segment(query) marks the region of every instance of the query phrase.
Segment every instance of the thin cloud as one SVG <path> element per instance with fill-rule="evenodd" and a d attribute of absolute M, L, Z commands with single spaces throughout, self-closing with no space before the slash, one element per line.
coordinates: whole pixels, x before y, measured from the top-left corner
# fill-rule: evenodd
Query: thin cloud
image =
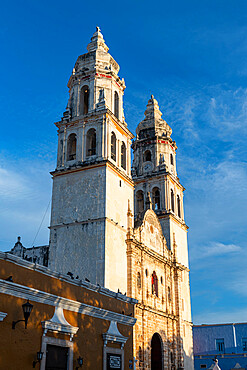
<path fill-rule="evenodd" d="M 241 252 L 241 247 L 237 245 L 233 244 L 226 244 L 219 242 L 211 242 L 209 245 L 198 247 L 191 256 L 193 260 L 216 256 L 225 256 L 226 254 L 237 253 Z"/>
<path fill-rule="evenodd" d="M 3 200 L 15 199 L 13 200 L 19 199 L 20 195 L 26 197 L 29 191 L 28 182 L 26 178 L 15 171 L 12 171 L 4 168 L 0 168 L 0 198 L 3 202 Z"/>
<path fill-rule="evenodd" d="M 235 90 L 229 89 L 224 89 L 220 86 L 214 87 L 209 88 L 215 95 L 210 99 L 207 112 L 209 124 L 214 128 L 217 128 L 216 134 L 220 136 L 222 139 L 230 141 L 236 138 L 239 133 L 238 129 L 241 130 L 241 136 L 247 132 L 247 89 L 239 88 Z M 231 135 L 229 138 L 229 134 Z M 241 141 L 241 137 L 239 138 Z"/>

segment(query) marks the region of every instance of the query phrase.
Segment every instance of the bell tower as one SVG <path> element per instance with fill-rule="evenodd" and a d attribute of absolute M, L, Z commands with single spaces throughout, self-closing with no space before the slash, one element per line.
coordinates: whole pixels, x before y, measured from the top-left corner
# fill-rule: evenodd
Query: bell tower
<path fill-rule="evenodd" d="M 58 129 L 58 144 L 57 167 L 52 173 L 53 181 L 53 188 L 50 233 L 50 259 L 49 267 L 56 271 L 65 273 L 70 272 L 81 279 L 87 278 L 93 283 L 101 285 L 115 291 L 119 289 L 123 292 L 127 292 L 127 262 L 125 241 L 127 229 L 127 217 L 128 201 L 133 204 L 133 182 L 131 178 L 130 147 L 133 134 L 128 130 L 123 111 L 123 98 L 125 86 L 124 80 L 118 76 L 119 66 L 109 53 L 101 32 L 98 26 L 87 48 L 88 52 L 78 57 L 68 83 L 69 93 L 68 104 L 61 120 L 55 123 Z"/>
<path fill-rule="evenodd" d="M 159 109 L 158 103 L 153 94 L 147 105 L 144 120 L 140 122 L 136 130 L 136 139 L 133 143 L 134 158 L 132 168 L 132 174 L 135 185 L 135 218 L 140 218 L 147 208 L 148 203 L 147 198 L 150 192 L 152 203 L 152 207 L 159 219 L 169 249 L 173 250 L 173 246 L 175 242 L 178 246 L 177 251 L 177 257 L 179 262 L 188 267 L 187 228 L 184 220 L 183 197 L 184 188 L 181 184 L 177 175 L 176 164 L 176 153 L 177 147 L 175 141 L 171 139 L 172 130 L 165 120 L 161 118 L 162 114 Z"/>
<path fill-rule="evenodd" d="M 158 333 L 163 341 L 163 367 L 169 369 L 193 369 L 191 309 L 188 260 L 187 227 L 184 220 L 183 197 L 184 189 L 177 175 L 176 162 L 176 143 L 171 137 L 172 129 L 163 118 L 157 102 L 152 95 L 145 112 L 145 117 L 138 125 L 136 131 L 136 138 L 132 145 L 134 156 L 132 167 L 132 177 L 135 183 L 134 206 L 135 219 L 133 233 L 130 227 L 127 242 L 128 264 L 130 273 L 129 294 L 138 299 L 136 314 L 139 323 L 135 330 L 136 345 L 135 350 L 141 361 L 146 361 L 148 369 L 153 365 L 151 350 L 151 365 L 148 356 L 145 355 L 152 344 L 153 339 Z M 153 366 L 162 368 L 161 364 Z M 144 369 L 143 365 L 138 369 Z"/>

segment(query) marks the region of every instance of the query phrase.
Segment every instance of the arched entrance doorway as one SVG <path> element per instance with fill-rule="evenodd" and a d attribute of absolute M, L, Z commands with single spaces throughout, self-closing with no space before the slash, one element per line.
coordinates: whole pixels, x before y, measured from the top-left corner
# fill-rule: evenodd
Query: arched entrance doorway
<path fill-rule="evenodd" d="M 161 370 L 163 369 L 162 362 L 162 346 L 161 339 L 158 333 L 155 333 L 152 338 L 151 343 L 151 370 Z"/>

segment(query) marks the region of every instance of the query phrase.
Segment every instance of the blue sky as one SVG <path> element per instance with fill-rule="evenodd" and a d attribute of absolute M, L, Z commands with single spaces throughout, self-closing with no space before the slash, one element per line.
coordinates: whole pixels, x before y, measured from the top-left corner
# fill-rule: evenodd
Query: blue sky
<path fill-rule="evenodd" d="M 193 319 L 195 323 L 233 322 L 246 321 L 247 313 L 246 265 L 247 257 L 246 232 L 247 187 L 246 150 L 247 132 L 247 66 L 246 62 L 247 42 L 247 2 L 242 0 L 172 1 L 157 1 L 135 0 L 122 2 L 110 1 L 106 2 L 26 0 L 5 2 L 1 6 L 1 27 L 0 31 L 1 51 L 1 81 L 0 90 L 1 112 L 0 159 L 0 250 L 10 250 L 19 234 L 25 246 L 31 246 L 51 197 L 51 181 L 49 172 L 55 168 L 57 139 L 54 122 L 59 120 L 66 106 L 68 97 L 67 82 L 77 57 L 85 52 L 96 25 L 100 27 L 112 55 L 120 65 L 120 76 L 124 78 L 127 86 L 124 101 L 126 121 L 132 133 L 143 117 L 146 105 L 152 92 L 158 101 L 164 117 L 173 129 L 173 136 L 178 146 L 178 174 L 185 189 L 185 211 L 186 221 L 189 226 L 189 241 Z M 46 244 L 48 240 L 49 211 L 34 244 Z"/>

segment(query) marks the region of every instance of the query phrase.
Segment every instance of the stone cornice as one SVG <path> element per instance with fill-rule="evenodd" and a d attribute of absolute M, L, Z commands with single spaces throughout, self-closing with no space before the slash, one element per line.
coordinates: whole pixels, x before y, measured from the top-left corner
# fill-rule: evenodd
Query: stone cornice
<path fill-rule="evenodd" d="M 170 260 L 163 256 L 141 243 L 135 240 L 135 238 L 130 238 L 132 239 L 127 239 L 126 242 L 128 246 L 127 251 L 127 255 L 137 255 L 136 249 L 138 248 L 139 250 L 144 252 L 145 253 L 150 257 L 148 258 L 154 258 L 160 262 L 161 263 L 169 265 L 170 267 L 174 267 L 182 271 L 184 270 L 189 271 L 191 270 L 177 261 L 173 259 L 174 257 L 175 256 L 171 255 Z M 131 244 L 135 245 L 132 248 Z M 168 252 L 171 253 L 170 249 Z"/>
<path fill-rule="evenodd" d="M 147 178 L 148 178 L 150 182 L 150 178 L 154 180 L 154 182 L 158 180 L 156 179 L 166 179 L 168 178 L 179 187 L 182 191 L 186 190 L 180 182 L 178 177 L 175 177 L 171 172 L 164 170 L 157 170 L 159 171 L 155 171 L 149 174 L 145 174 L 138 176 L 133 176 L 133 180 L 135 184 L 136 185 L 141 183 L 146 182 Z"/>
<path fill-rule="evenodd" d="M 185 224 L 185 222 L 180 219 L 171 211 L 165 211 L 167 212 L 162 212 L 158 215 L 157 215 L 159 219 L 166 218 L 172 218 L 173 220 L 174 221 L 182 228 L 186 231 L 190 228 Z"/>
<path fill-rule="evenodd" d="M 82 171 L 92 169 L 99 167 L 105 167 L 105 166 L 110 168 L 120 176 L 123 180 L 127 182 L 133 187 L 134 183 L 132 179 L 123 171 L 109 160 L 105 158 L 97 158 L 93 160 L 95 161 L 79 161 L 74 163 L 69 167 L 60 167 L 57 169 L 49 173 L 54 177 L 64 175 L 69 173 L 73 173 Z"/>
<path fill-rule="evenodd" d="M 133 326 L 137 320 L 135 318 L 120 314 L 107 310 L 97 307 L 89 305 L 76 301 L 59 296 L 39 290 L 0 279 L 0 293 L 5 294 L 24 299 L 28 299 L 34 302 L 36 302 L 49 305 L 54 307 L 58 306 L 66 310 L 79 313 L 85 315 L 91 316 L 97 318 L 106 320 L 115 321 L 122 324 L 127 325 Z"/>
<path fill-rule="evenodd" d="M 37 271 L 47 276 L 59 279 L 73 285 L 80 286 L 89 290 L 94 291 L 109 297 L 119 299 L 119 300 L 133 304 L 136 304 L 138 301 L 132 298 L 126 296 L 120 293 L 114 292 L 104 287 L 92 284 L 85 281 L 80 280 L 76 281 L 77 280 L 71 280 L 67 275 L 51 270 L 44 266 L 34 263 L 25 260 L 21 258 L 7 252 L 0 252 L 0 259 L 10 262 L 22 267 L 35 271 Z"/>
<path fill-rule="evenodd" d="M 171 314 L 168 313 L 162 310 L 156 309 L 153 308 L 153 307 L 139 303 L 138 302 L 137 307 L 140 309 L 156 314 L 170 319 L 178 321 L 179 317 L 177 315 Z"/>
<path fill-rule="evenodd" d="M 134 137 L 134 136 L 130 130 L 128 128 L 126 123 L 125 122 L 121 122 L 113 113 L 109 108 L 104 108 L 106 109 L 99 110 L 95 109 L 89 112 L 88 114 L 74 117 L 70 119 L 62 121 L 62 120 L 58 121 L 54 123 L 55 125 L 59 130 L 65 127 L 70 127 L 76 125 L 76 124 L 83 125 L 84 122 L 91 123 L 89 122 L 95 123 L 96 119 L 100 120 L 104 117 L 108 117 L 124 132 L 125 136 L 129 137 L 131 139 L 135 138 Z"/>
<path fill-rule="evenodd" d="M 173 150 L 175 149 L 176 150 L 177 148 L 175 140 L 168 136 L 163 136 L 158 134 L 156 129 L 155 135 L 154 133 L 152 137 L 147 137 L 139 138 L 134 141 L 133 142 L 133 147 L 138 146 L 145 146 L 151 144 L 163 144 L 170 145 Z M 144 128 L 143 127 L 141 131 L 143 131 L 146 129 Z M 154 126 L 153 129 L 155 129 Z"/>
<path fill-rule="evenodd" d="M 109 116 L 121 129 L 122 130 L 128 135 L 131 140 L 132 138 L 133 140 L 134 136 L 131 131 L 127 128 L 127 124 L 122 122 L 119 120 L 117 118 L 107 107 L 107 115 L 109 115 Z"/>
<path fill-rule="evenodd" d="M 66 223 L 66 222 L 49 226 L 48 228 L 51 229 L 65 227 L 69 226 L 82 225 L 97 222 L 102 222 L 106 221 L 111 223 L 112 224 L 117 227 L 124 232 L 127 233 L 127 230 L 122 226 L 118 224 L 119 223 L 113 220 L 114 219 L 110 219 L 107 217 L 101 217 L 103 218 L 91 219 L 81 221 L 69 222 Z M 31 247 L 30 249 L 32 249 Z"/>

